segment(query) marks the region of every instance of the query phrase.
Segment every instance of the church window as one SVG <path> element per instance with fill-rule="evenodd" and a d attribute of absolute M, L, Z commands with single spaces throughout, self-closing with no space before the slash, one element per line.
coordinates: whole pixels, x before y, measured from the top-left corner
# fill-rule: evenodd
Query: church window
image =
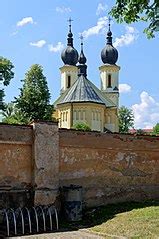
<path fill-rule="evenodd" d="M 74 116 L 74 120 L 76 120 L 76 111 L 74 111 L 73 118 Z"/>
<path fill-rule="evenodd" d="M 98 111 L 96 112 L 97 116 L 97 122 L 99 119 L 99 115 Z"/>
<path fill-rule="evenodd" d="M 77 109 L 76 116 L 76 120 L 79 120 L 79 111 Z"/>
<path fill-rule="evenodd" d="M 87 119 L 86 118 L 85 119 L 86 115 L 84 110 L 83 113 L 83 120 Z"/>
<path fill-rule="evenodd" d="M 70 88 L 71 84 L 71 77 L 72 76 L 68 75 L 67 80 L 67 88 Z"/>
<path fill-rule="evenodd" d="M 108 82 L 107 87 L 110 88 L 112 87 L 111 83 L 112 84 L 111 80 L 112 82 L 111 75 L 112 74 L 108 74 Z"/>
<path fill-rule="evenodd" d="M 65 112 L 63 112 L 63 121 L 65 121 Z"/>
<path fill-rule="evenodd" d="M 83 120 L 83 110 L 81 110 L 81 120 Z"/>
<path fill-rule="evenodd" d="M 107 123 L 110 124 L 111 122 L 111 118 L 109 114 L 107 117 Z"/>
<path fill-rule="evenodd" d="M 99 121 L 101 121 L 101 115 L 99 111 L 98 116 Z"/>

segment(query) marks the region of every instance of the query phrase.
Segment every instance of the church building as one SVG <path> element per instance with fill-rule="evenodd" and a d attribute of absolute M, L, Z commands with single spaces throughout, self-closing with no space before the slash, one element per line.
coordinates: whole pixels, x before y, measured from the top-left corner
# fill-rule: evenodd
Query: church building
<path fill-rule="evenodd" d="M 83 37 L 81 37 L 81 50 L 79 56 L 77 51 L 73 45 L 73 35 L 71 29 L 71 18 L 69 24 L 69 31 L 67 41 L 67 46 L 62 52 L 61 57 L 64 64 L 60 69 L 61 75 L 61 89 L 59 98 L 55 101 L 54 106 L 56 110 L 54 116 L 59 122 L 59 128 L 65 128 L 69 129 L 74 127 L 75 124 L 82 122 L 88 124 L 91 130 L 103 132 L 107 130 L 114 132 L 119 132 L 118 121 L 118 117 L 117 117 L 119 101 L 119 73 L 120 67 L 116 64 L 118 57 L 118 51 L 113 47 L 112 40 L 112 33 L 110 29 L 110 22 L 109 25 L 109 29 L 107 33 L 107 40 L 106 45 L 101 52 L 101 56 L 102 64 L 99 68 L 101 87 L 99 90 L 87 77 L 87 67 L 86 62 L 87 60 L 84 54 L 83 45 Z"/>

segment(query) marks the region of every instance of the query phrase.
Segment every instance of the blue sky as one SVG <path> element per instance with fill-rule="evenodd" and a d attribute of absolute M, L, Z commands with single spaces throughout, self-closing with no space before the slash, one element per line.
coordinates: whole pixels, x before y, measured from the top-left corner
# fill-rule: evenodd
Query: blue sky
<path fill-rule="evenodd" d="M 100 86 L 99 72 L 98 67 L 102 65 L 100 53 L 106 42 L 107 22 L 108 12 L 115 1 L 111 1 L 95 0 L 91 1 L 77 0 L 21 0 L 0 0 L 1 5 L 0 26 L 0 55 L 11 60 L 15 66 L 15 75 L 10 84 L 5 90 L 6 96 L 4 101 L 9 102 L 19 95 L 19 88 L 23 86 L 21 81 L 32 64 L 36 63 L 42 65 L 48 82 L 49 89 L 51 93 L 51 103 L 58 97 L 60 90 L 60 74 L 59 69 L 63 64 L 60 55 L 61 51 L 66 44 L 68 25 L 67 19 L 71 16 L 73 19 L 72 29 L 74 36 L 74 46 L 78 51 L 80 47 L 79 33 L 83 33 L 85 37 L 84 44 L 84 50 L 87 57 L 88 73 L 88 77 L 95 85 Z M 135 126 L 139 128 L 148 128 L 159 122 L 159 62 L 158 58 L 159 54 L 159 49 L 158 45 L 159 41 L 157 34 L 155 39 L 148 40 L 142 31 L 146 25 L 145 23 L 137 23 L 129 25 L 123 24 L 118 24 L 113 20 L 112 27 L 114 45 L 119 50 L 119 58 L 117 64 L 121 67 L 120 74 L 120 105 L 124 105 L 133 109 L 135 116 Z"/>

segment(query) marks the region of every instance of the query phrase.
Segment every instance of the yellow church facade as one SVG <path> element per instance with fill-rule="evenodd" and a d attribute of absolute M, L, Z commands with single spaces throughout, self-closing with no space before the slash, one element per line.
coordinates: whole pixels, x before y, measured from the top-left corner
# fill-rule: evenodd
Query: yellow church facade
<path fill-rule="evenodd" d="M 83 51 L 83 42 L 81 38 L 81 51 L 79 56 L 77 50 L 73 46 L 73 35 L 71 31 L 71 20 L 69 26 L 69 31 L 67 41 L 68 41 L 67 46 L 63 51 L 61 55 L 64 65 L 60 68 L 61 78 L 61 89 L 59 98 L 55 101 L 54 105 L 55 109 L 54 117 L 58 120 L 59 124 L 59 128 L 63 128 L 70 129 L 74 127 L 77 123 L 84 123 L 88 125 L 91 129 L 91 130 L 103 132 L 106 131 L 117 132 L 119 131 L 118 122 L 119 89 L 119 73 L 120 67 L 115 64 L 118 58 L 118 54 L 117 50 L 113 47 L 112 42 L 112 34 L 110 30 L 110 24 L 109 26 L 109 30 L 107 34 L 107 44 L 103 49 L 101 53 L 101 57 L 103 64 L 99 68 L 101 86 L 99 90 L 87 77 L 87 71 L 86 58 Z"/>

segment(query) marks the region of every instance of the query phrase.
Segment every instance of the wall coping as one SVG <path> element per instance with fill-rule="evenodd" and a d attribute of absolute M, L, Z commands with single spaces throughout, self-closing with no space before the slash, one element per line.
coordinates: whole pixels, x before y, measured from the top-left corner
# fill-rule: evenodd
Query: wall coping
<path fill-rule="evenodd" d="M 159 135 L 157 136 L 158 135 L 153 135 L 139 134 L 133 133 L 135 134 L 127 133 L 128 134 L 124 133 L 113 132 L 111 133 L 106 132 L 92 131 L 84 131 L 72 129 L 60 128 L 59 127 L 59 131 L 60 133 L 65 132 L 83 135 L 83 134 L 88 135 L 95 135 L 102 136 L 106 135 L 106 136 L 110 135 L 111 136 L 115 136 L 115 135 L 119 137 L 123 137 L 121 136 L 125 137 L 126 136 L 140 139 L 142 136 L 142 140 L 144 136 L 144 138 L 149 138 L 153 139 L 154 138 L 158 140 L 159 140 Z"/>
<path fill-rule="evenodd" d="M 0 121 L 0 126 L 4 126 L 13 127 L 26 128 L 33 128 L 33 126 L 28 124 L 29 125 L 21 124 L 9 124 L 1 122 Z"/>

